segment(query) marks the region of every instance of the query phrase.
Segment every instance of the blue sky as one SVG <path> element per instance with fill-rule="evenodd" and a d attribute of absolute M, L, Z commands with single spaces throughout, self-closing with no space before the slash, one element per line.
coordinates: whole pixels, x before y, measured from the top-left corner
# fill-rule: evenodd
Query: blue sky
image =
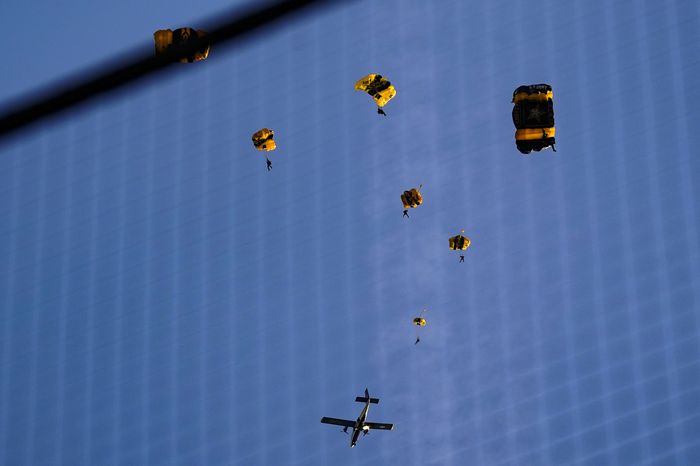
<path fill-rule="evenodd" d="M 690 0 L 662 2 L 549 1 L 496 3 L 463 1 L 427 2 L 358 1 L 284 25 L 237 46 L 213 48 L 208 61 L 179 67 L 41 124 L 0 145 L 0 465 L 607 465 L 692 465 L 700 463 L 700 318 L 699 187 L 697 86 L 700 4 Z M 153 2 L 6 3 L 0 6 L 0 23 L 17 46 L 8 51 L 0 81 L 0 103 L 134 47 L 151 48 L 154 29 L 190 26 L 232 5 L 224 2 Z M 553 85 L 558 149 L 523 157 L 514 146 L 510 98 L 516 86 L 544 82 Z M 396 423 L 395 431 L 372 433 L 352 449 L 339 429 L 318 423 L 321 416 L 355 418 L 361 407 L 352 400 L 366 388 L 382 402 L 370 410 L 370 420 Z M 353 82 L 371 71 L 388 76 L 399 92 L 380 118 L 369 96 L 353 91 Z M 262 127 L 274 128 L 278 145 L 271 174 L 249 138 Z M 403 220 L 400 193 L 423 183 L 424 204 Z M 447 247 L 447 238 L 464 229 L 473 242 L 462 265 Z M 429 310 L 419 346 L 410 320 L 425 307 Z"/>

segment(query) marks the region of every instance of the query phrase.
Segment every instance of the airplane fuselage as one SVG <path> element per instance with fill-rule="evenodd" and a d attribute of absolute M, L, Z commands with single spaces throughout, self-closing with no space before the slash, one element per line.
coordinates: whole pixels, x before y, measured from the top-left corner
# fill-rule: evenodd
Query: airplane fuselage
<path fill-rule="evenodd" d="M 354 426 L 351 438 L 351 447 L 355 446 L 358 440 L 360 433 L 364 430 L 364 426 L 366 418 L 368 413 L 370 401 L 367 401 L 361 413 L 358 417 Z"/>

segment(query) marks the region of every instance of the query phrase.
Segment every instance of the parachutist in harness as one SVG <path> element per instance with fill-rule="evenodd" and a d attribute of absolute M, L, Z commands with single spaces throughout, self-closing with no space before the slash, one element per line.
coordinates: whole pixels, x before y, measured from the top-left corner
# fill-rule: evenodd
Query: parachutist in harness
<path fill-rule="evenodd" d="M 460 255 L 460 259 L 459 261 L 460 263 L 464 262 L 464 255 Z"/>
<path fill-rule="evenodd" d="M 420 342 L 420 338 L 418 337 L 417 337 L 415 342 L 414 345 L 416 345 Z"/>
<path fill-rule="evenodd" d="M 543 133 L 543 135 L 542 137 L 545 144 L 546 144 L 547 136 L 546 130 L 544 129 L 542 129 Z M 556 152 L 556 149 L 554 144 L 551 145 L 553 152 Z"/>
<path fill-rule="evenodd" d="M 406 209 L 404 210 L 403 211 L 403 216 L 409 218 L 410 218 L 408 214 L 408 210 Z"/>
<path fill-rule="evenodd" d="M 268 159 L 266 157 L 267 169 L 269 171 L 271 171 L 272 167 L 272 162 Z"/>
<path fill-rule="evenodd" d="M 384 112 L 382 108 L 378 108 L 377 111 L 378 114 L 385 116 L 387 116 L 385 112 Z"/>

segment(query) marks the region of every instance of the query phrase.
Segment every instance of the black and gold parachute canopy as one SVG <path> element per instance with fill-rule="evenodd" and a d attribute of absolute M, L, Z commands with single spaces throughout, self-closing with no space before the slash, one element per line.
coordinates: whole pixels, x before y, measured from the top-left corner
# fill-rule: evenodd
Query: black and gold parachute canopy
<path fill-rule="evenodd" d="M 264 128 L 252 134 L 252 141 L 255 148 L 261 151 L 272 151 L 276 149 L 276 144 L 274 140 L 274 131 L 268 128 Z"/>
<path fill-rule="evenodd" d="M 462 250 L 467 250 L 471 243 L 470 239 L 460 234 L 449 238 L 449 249 L 461 251 Z M 461 231 L 464 233 L 464 230 Z"/>
<path fill-rule="evenodd" d="M 418 188 L 413 188 L 403 192 L 401 198 L 403 205 L 404 209 L 415 208 L 422 204 L 423 198 L 419 190 L 422 185 Z"/>
<path fill-rule="evenodd" d="M 186 27 L 173 30 L 168 29 L 155 31 L 154 36 L 156 55 L 163 54 L 171 48 L 180 45 L 186 45 L 206 36 L 207 32 L 200 30 L 196 30 L 192 28 Z M 205 60 L 208 56 L 211 45 L 207 44 L 187 57 L 182 57 L 179 61 L 183 63 Z"/>
<path fill-rule="evenodd" d="M 372 73 L 365 76 L 356 82 L 354 86 L 355 90 L 367 92 L 374 100 L 378 107 L 382 107 L 388 103 L 396 94 L 396 90 L 390 81 L 389 81 L 381 75 Z"/>
<path fill-rule="evenodd" d="M 539 151 L 546 148 L 551 147 L 555 150 L 555 132 L 552 88 L 549 84 L 522 85 L 514 91 L 512 101 L 514 105 L 512 112 L 512 118 L 516 129 L 515 138 L 517 147 L 521 153 L 528 154 L 532 151 Z"/>

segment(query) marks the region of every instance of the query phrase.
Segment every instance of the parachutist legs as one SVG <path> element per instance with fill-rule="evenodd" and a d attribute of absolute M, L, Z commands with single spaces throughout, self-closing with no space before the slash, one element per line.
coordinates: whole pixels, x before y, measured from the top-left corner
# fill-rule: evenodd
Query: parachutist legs
<path fill-rule="evenodd" d="M 403 211 L 403 216 L 409 218 L 410 218 L 408 214 L 408 210 L 407 209 Z"/>
<path fill-rule="evenodd" d="M 460 263 L 464 262 L 464 255 L 460 255 L 460 259 L 459 261 Z"/>

